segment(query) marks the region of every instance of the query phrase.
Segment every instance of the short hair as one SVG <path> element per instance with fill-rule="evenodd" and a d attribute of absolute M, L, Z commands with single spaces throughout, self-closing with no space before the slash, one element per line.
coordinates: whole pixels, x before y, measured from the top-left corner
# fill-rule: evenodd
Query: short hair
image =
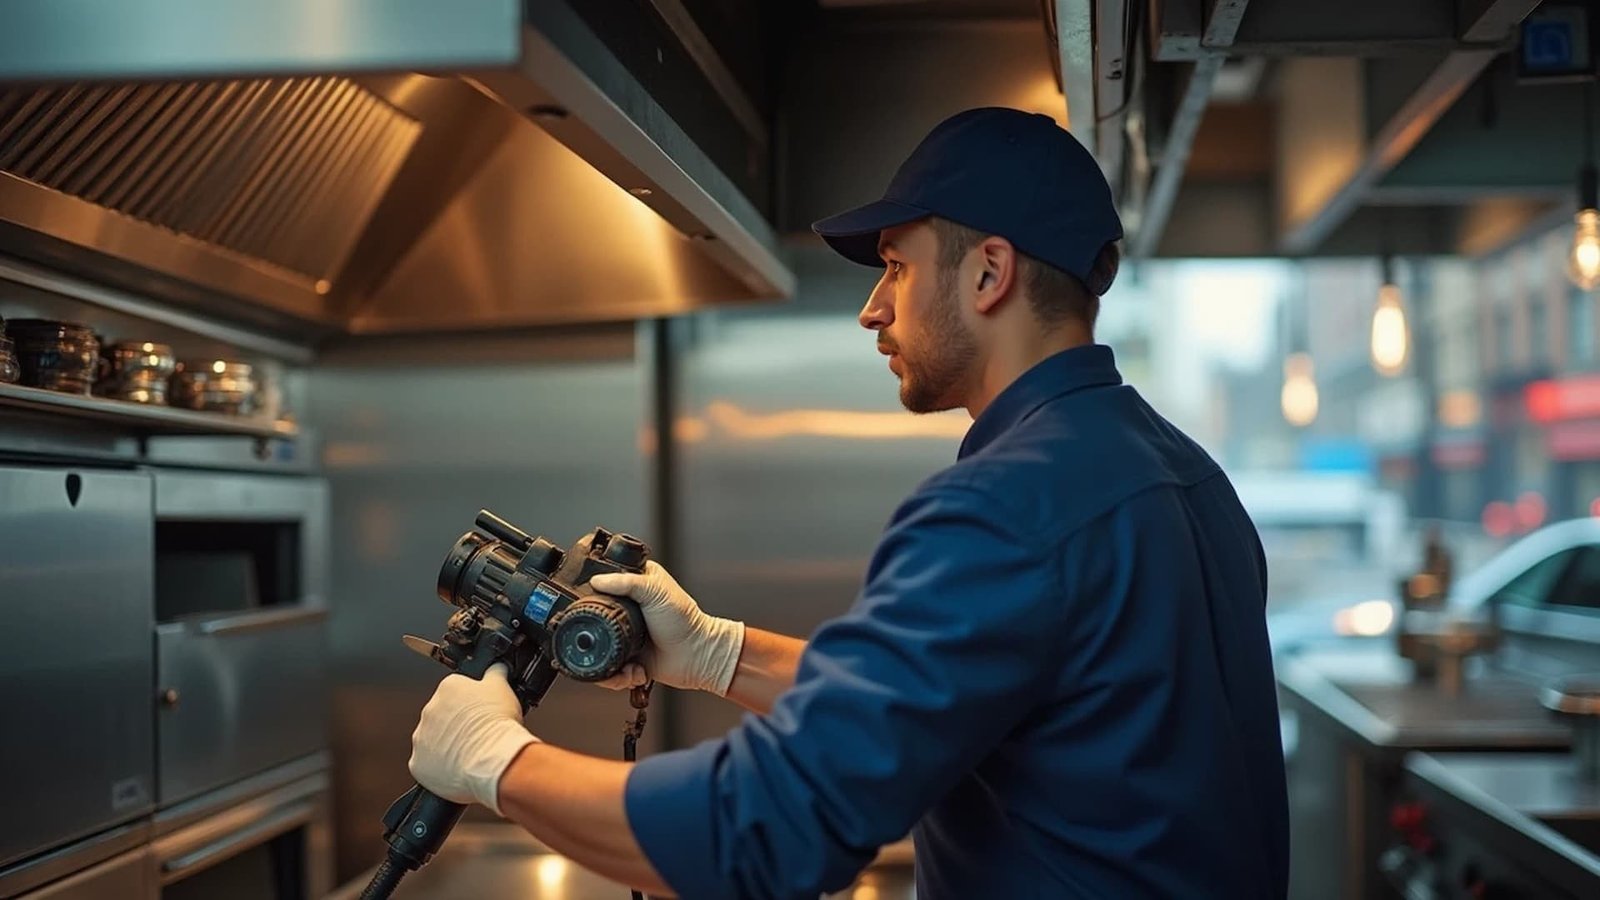
<path fill-rule="evenodd" d="M 1120 250 L 1115 242 L 1106 242 L 1099 251 L 1085 281 L 1061 269 L 1018 251 L 1018 277 L 1026 289 L 1031 307 L 1037 318 L 1046 326 L 1055 326 L 1071 318 L 1080 321 L 1092 331 L 1099 311 L 1099 298 L 1107 292 L 1114 281 L 1120 265 Z M 931 217 L 930 222 L 938 241 L 938 264 L 942 273 L 953 273 L 967 253 L 987 237 L 985 233 L 940 217 Z"/>

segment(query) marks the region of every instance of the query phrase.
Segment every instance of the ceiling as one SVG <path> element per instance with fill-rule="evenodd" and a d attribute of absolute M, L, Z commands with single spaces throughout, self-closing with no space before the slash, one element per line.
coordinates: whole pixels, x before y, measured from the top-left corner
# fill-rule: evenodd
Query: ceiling
<path fill-rule="evenodd" d="M 1523 23 L 1562 25 L 1587 38 L 1580 4 L 1521 0 L 1112 0 L 1094 3 L 1088 30 L 1056 22 L 1074 131 L 1093 148 L 1121 197 L 1133 256 L 1332 255 L 1375 253 L 1382 247 L 1432 253 L 1482 253 L 1570 214 L 1583 134 L 1586 83 L 1529 77 L 1516 66 Z M 1593 62 L 1580 79 L 1593 79 Z"/>

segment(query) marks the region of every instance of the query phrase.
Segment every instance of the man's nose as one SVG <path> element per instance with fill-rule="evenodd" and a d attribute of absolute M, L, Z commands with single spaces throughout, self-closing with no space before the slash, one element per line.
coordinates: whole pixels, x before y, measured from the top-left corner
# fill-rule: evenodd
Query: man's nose
<path fill-rule="evenodd" d="M 893 309 L 884 286 L 884 280 L 880 279 L 867 300 L 858 317 L 860 325 L 868 330 L 881 331 L 893 323 Z"/>

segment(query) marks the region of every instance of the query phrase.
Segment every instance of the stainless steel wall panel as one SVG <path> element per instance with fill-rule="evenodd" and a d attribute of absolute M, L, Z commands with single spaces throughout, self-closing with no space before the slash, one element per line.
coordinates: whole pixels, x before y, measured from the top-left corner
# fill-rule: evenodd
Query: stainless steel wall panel
<path fill-rule="evenodd" d="M 346 879 L 377 862 L 381 845 L 379 820 L 386 806 L 411 782 L 405 766 L 418 713 L 446 670 L 401 647 L 402 632 L 437 637 L 450 611 L 434 594 L 437 573 L 446 553 L 483 506 L 563 545 L 597 525 L 649 535 L 647 464 L 641 430 L 648 396 L 646 371 L 635 355 L 634 329 L 629 327 L 535 335 L 486 335 L 476 339 L 389 339 L 331 351 L 311 374 L 309 419 L 325 433 L 324 464 L 332 498 L 330 633 L 334 671 L 334 734 L 339 878 Z M 630 713 L 625 696 L 562 680 L 528 720 L 533 730 L 555 744 L 599 755 L 619 757 L 622 725 Z M 659 732 L 647 730 L 641 753 L 653 746 Z"/>
<path fill-rule="evenodd" d="M 693 334 L 683 354 L 681 415 L 675 429 L 680 439 L 679 579 L 709 612 L 743 619 L 751 625 L 802 637 L 847 608 L 858 592 L 871 551 L 895 507 L 923 479 L 954 461 L 960 438 L 970 421 L 964 411 L 914 417 L 899 406 L 897 381 L 854 316 L 872 286 L 876 274 L 809 245 L 791 255 L 801 285 L 793 309 L 706 313 L 688 326 Z M 693 694 L 679 700 L 678 732 L 685 745 L 721 733 L 738 721 L 740 711 L 719 698 Z"/>

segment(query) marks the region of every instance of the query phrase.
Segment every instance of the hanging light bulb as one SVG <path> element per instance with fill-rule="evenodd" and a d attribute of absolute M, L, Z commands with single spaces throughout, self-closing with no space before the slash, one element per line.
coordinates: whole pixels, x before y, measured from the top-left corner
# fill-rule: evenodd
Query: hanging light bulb
<path fill-rule="evenodd" d="M 1400 290 L 1393 277 L 1391 260 L 1385 255 L 1383 262 L 1383 283 L 1379 290 L 1371 328 L 1371 356 L 1374 367 L 1383 376 L 1393 376 L 1399 374 L 1405 362 L 1408 348 L 1408 336 Z"/>
<path fill-rule="evenodd" d="M 1281 408 L 1286 421 L 1297 428 L 1310 425 L 1316 418 L 1319 404 L 1317 388 L 1313 376 L 1313 366 L 1311 356 L 1305 353 L 1293 353 L 1286 358 L 1284 364 L 1285 378 L 1281 393 Z"/>
<path fill-rule="evenodd" d="M 1579 210 L 1576 215 L 1573 242 L 1568 254 L 1567 273 L 1570 280 L 1581 289 L 1588 291 L 1600 286 L 1600 213 L 1597 209 L 1596 192 L 1596 170 L 1594 164 L 1587 161 L 1580 171 Z"/>

